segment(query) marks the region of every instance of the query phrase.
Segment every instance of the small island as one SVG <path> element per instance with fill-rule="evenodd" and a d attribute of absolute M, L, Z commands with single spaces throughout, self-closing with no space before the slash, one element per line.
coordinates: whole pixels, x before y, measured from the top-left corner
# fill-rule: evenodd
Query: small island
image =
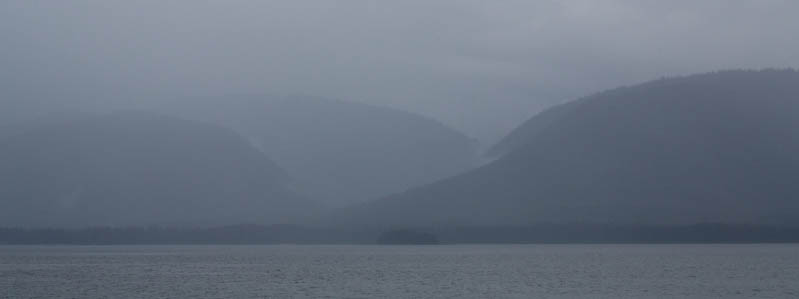
<path fill-rule="evenodd" d="M 382 233 L 379 237 L 377 241 L 378 244 L 391 245 L 432 245 L 439 244 L 439 240 L 434 234 L 406 229 L 400 229 L 396 230 L 392 230 Z"/>

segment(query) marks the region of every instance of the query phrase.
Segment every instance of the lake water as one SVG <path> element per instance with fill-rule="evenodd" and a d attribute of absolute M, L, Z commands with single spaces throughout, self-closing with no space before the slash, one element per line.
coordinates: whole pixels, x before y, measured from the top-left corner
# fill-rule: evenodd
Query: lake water
<path fill-rule="evenodd" d="M 799 298 L 799 245 L 536 245 L 344 246 L 276 245 L 272 246 L 0 246 L 0 297 L 5 298 L 442 298 L 701 298 L 718 297 Z"/>

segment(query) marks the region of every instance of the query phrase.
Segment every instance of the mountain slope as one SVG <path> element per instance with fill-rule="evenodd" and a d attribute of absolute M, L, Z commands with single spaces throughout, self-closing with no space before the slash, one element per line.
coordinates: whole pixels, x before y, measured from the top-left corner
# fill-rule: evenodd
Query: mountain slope
<path fill-rule="evenodd" d="M 212 122 L 230 127 L 246 137 L 297 179 L 300 189 L 306 190 L 309 196 L 337 204 L 352 203 L 385 196 L 451 176 L 470 169 L 475 161 L 477 147 L 474 140 L 433 120 L 398 110 L 351 102 L 307 97 L 238 96 L 181 99 L 158 109 L 187 118 Z"/>
<path fill-rule="evenodd" d="M 554 123 L 555 123 L 562 117 L 572 112 L 582 101 L 572 101 L 566 103 L 554 106 L 536 115 L 515 129 L 507 136 L 486 151 L 485 155 L 490 158 L 494 158 L 499 157 L 518 148 L 523 146 L 527 143 L 534 139 L 536 135 L 545 130 Z"/>
<path fill-rule="evenodd" d="M 539 222 L 664 223 L 731 222 L 799 224 L 799 90 L 799 73 L 789 70 L 767 70 L 763 71 L 731 71 L 660 80 L 597 94 L 540 114 L 546 121 L 531 120 L 498 146 L 499 159 L 471 172 L 340 212 L 335 221 L 344 224 L 417 225 L 450 225 L 525 224 Z"/>
<path fill-rule="evenodd" d="M 232 131 L 211 125 L 140 112 L 127 112 L 29 128 L 23 132 L 0 141 L 0 225 L 61 226 L 105 225 L 210 225 L 244 223 L 277 223 L 293 220 L 318 208 L 316 204 L 294 195 L 284 185 L 288 178 L 284 171 Z"/>

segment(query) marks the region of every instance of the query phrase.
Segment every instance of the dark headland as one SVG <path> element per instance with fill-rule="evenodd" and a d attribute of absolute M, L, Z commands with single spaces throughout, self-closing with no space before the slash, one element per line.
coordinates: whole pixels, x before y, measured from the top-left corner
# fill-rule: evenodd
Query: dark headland
<path fill-rule="evenodd" d="M 560 225 L 546 224 L 518 227 L 460 227 L 386 231 L 365 229 L 329 229 L 282 225 L 267 226 L 249 225 L 203 228 L 133 227 L 98 227 L 78 229 L 44 229 L 0 228 L 0 244 L 102 245 L 151 244 L 376 244 L 406 244 L 503 244 L 571 243 L 799 243 L 799 228 L 763 226 L 713 224 L 703 224 L 680 226 L 590 225 L 586 224 Z"/>

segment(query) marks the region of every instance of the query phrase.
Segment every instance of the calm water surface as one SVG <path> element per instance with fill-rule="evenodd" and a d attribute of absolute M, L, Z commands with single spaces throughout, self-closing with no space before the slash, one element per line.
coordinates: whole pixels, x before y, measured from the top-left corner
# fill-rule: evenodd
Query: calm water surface
<path fill-rule="evenodd" d="M 277 245 L 265 246 L 0 246 L 0 298 L 442 298 L 709 298 L 718 297 L 799 298 L 799 245 L 455 245 L 433 246 L 310 246 Z"/>

